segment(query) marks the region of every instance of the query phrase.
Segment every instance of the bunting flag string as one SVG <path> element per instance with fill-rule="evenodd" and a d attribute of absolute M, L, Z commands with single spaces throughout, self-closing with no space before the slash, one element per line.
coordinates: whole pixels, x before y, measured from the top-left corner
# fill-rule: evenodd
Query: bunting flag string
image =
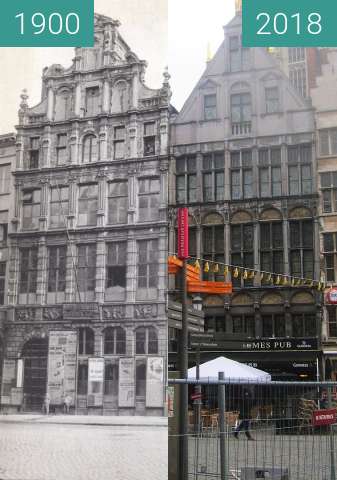
<path fill-rule="evenodd" d="M 326 287 L 323 277 L 317 280 L 285 274 L 254 269 L 240 265 L 236 265 L 213 261 L 195 257 L 189 257 L 189 261 L 193 263 L 194 267 L 206 273 L 213 273 L 217 275 L 222 274 L 225 279 L 230 275 L 234 279 L 252 280 L 259 275 L 259 279 L 262 284 L 268 284 L 278 286 L 288 286 L 295 287 L 306 286 L 310 288 L 315 288 L 319 291 L 324 291 Z M 176 257 L 176 253 L 172 255 Z"/>

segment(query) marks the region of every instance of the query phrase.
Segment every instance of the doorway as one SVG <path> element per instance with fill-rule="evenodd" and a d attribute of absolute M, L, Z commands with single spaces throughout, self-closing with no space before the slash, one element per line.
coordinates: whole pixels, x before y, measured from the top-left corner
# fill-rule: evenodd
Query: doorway
<path fill-rule="evenodd" d="M 48 338 L 34 338 L 25 343 L 23 348 L 22 355 L 24 362 L 24 380 L 23 384 L 24 402 L 24 409 L 30 411 L 41 411 L 45 394 L 47 389 L 47 376 L 48 354 Z"/>

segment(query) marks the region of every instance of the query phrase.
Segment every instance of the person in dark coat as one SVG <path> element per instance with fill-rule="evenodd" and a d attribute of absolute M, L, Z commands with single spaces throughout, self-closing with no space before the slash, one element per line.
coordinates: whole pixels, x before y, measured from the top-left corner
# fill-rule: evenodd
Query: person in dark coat
<path fill-rule="evenodd" d="M 251 413 L 254 399 L 252 391 L 248 388 L 243 388 L 241 395 L 238 399 L 238 409 L 240 413 L 239 416 L 239 422 L 235 430 L 234 434 L 235 438 L 238 438 L 239 432 L 243 429 L 248 440 L 254 440 L 250 433 L 250 429 Z"/>

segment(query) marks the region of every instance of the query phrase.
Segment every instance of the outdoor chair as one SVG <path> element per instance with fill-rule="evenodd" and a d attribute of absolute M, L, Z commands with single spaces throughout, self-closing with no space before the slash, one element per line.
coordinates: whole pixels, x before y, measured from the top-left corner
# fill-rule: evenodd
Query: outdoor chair
<path fill-rule="evenodd" d="M 317 403 L 313 400 L 302 398 L 299 401 L 297 417 L 298 415 L 298 422 L 299 420 L 298 427 L 299 427 L 298 432 L 301 433 L 303 429 L 311 430 L 313 428 L 312 423 L 312 417 L 314 410 L 318 409 Z"/>

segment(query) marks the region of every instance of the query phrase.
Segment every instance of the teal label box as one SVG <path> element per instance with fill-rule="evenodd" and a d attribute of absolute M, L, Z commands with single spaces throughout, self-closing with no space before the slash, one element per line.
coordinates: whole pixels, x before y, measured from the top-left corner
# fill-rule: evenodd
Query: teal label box
<path fill-rule="evenodd" d="M 93 47 L 94 43 L 94 0 L 4 0 L 1 5 L 0 26 L 0 47 Z"/>
<path fill-rule="evenodd" d="M 337 46 L 337 31 L 336 27 L 337 9 L 337 2 L 330 0 L 243 0 L 242 10 L 243 30 L 243 47 L 332 47 Z"/>

